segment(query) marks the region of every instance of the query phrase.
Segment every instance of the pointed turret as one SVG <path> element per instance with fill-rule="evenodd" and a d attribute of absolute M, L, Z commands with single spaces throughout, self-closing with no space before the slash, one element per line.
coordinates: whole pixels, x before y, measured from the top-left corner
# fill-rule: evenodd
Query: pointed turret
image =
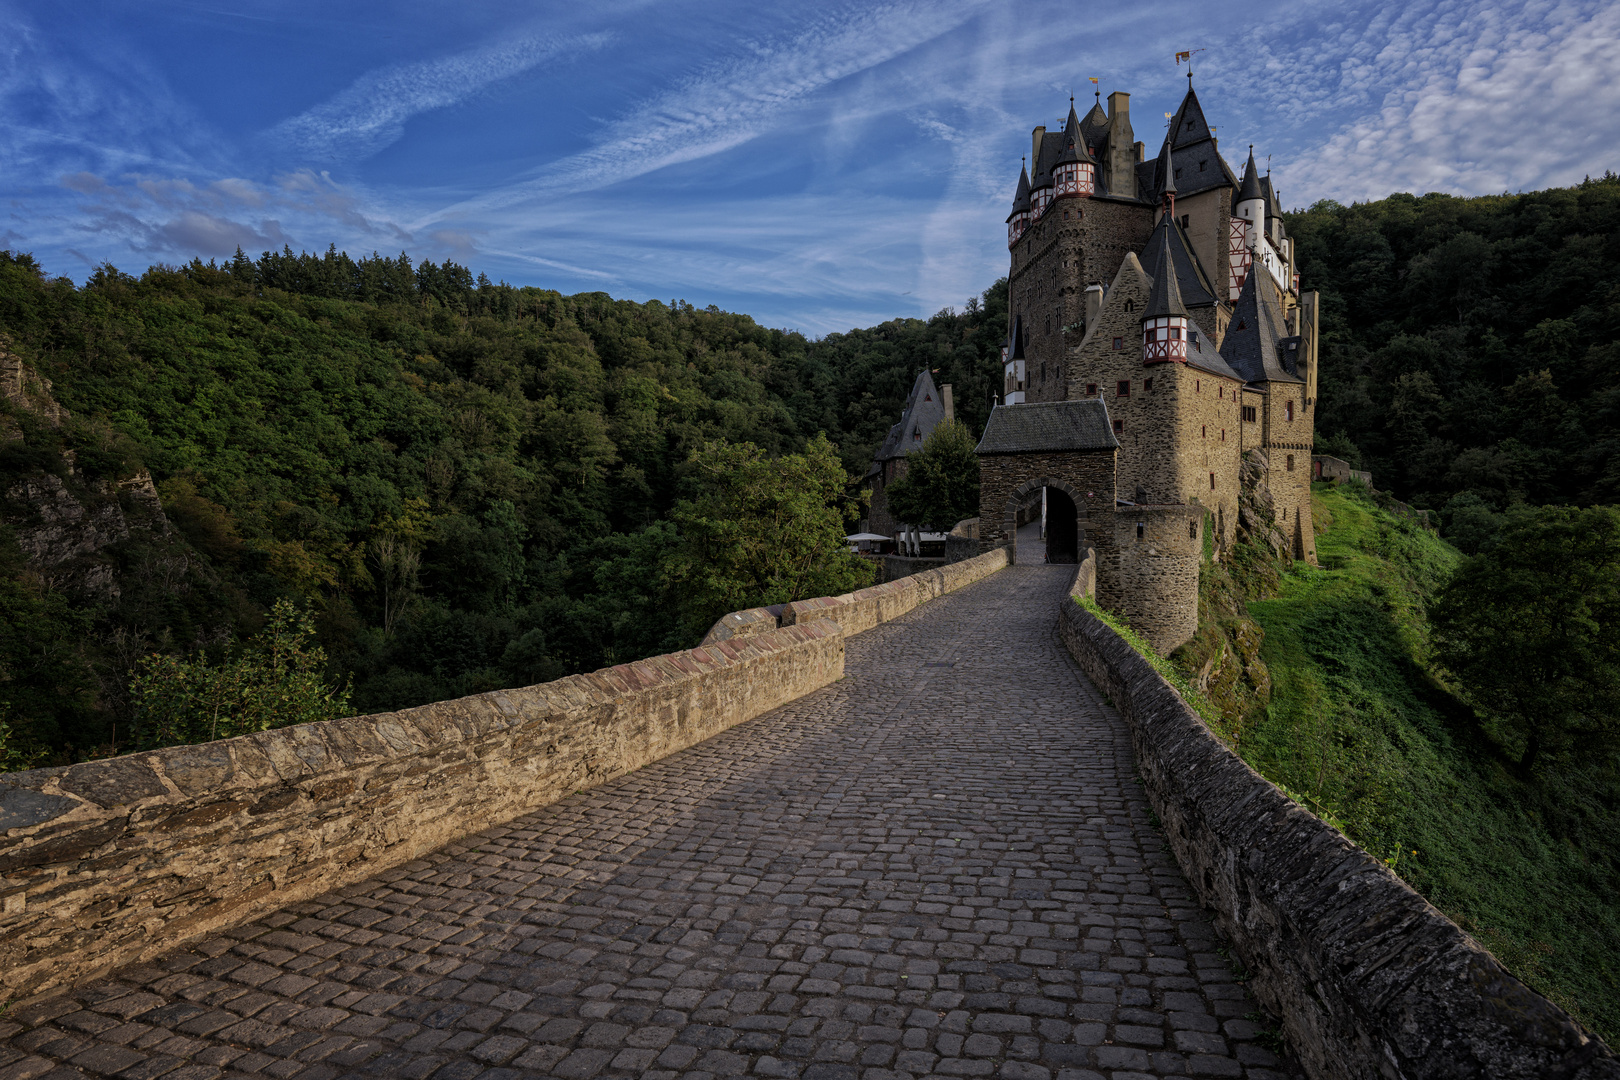
<path fill-rule="evenodd" d="M 1183 303 L 1171 248 L 1169 229 L 1160 230 L 1161 240 L 1156 256 L 1157 265 L 1152 288 L 1143 318 L 1143 322 L 1160 317 L 1187 317 L 1187 312 Z"/>
<path fill-rule="evenodd" d="M 1004 379 L 1002 397 L 1002 403 L 1008 405 L 1025 403 L 1026 361 L 1023 346 L 1023 331 L 1021 317 L 1014 315 L 1011 321 L 1009 336 L 1003 350 Z"/>
<path fill-rule="evenodd" d="M 1182 299 L 1171 249 L 1168 229 L 1163 229 L 1157 259 L 1158 265 L 1142 320 L 1144 364 L 1187 361 L 1188 315 Z"/>
<path fill-rule="evenodd" d="M 1031 190 L 1027 169 L 1021 165 L 1020 175 L 1011 212 L 1007 218 L 1009 247 L 1016 243 L 1028 226 L 1031 210 Z"/>
<path fill-rule="evenodd" d="M 1249 155 L 1240 187 L 1234 201 L 1233 216 L 1246 222 L 1245 247 L 1252 252 L 1258 249 L 1264 235 L 1266 226 L 1266 199 L 1259 177 L 1251 143 Z"/>
<path fill-rule="evenodd" d="M 1071 105 L 1061 142 L 1061 148 L 1052 166 L 1054 185 L 1054 197 L 1079 196 L 1088 197 L 1096 191 L 1096 162 L 1085 142 L 1080 121 L 1071 100 Z"/>

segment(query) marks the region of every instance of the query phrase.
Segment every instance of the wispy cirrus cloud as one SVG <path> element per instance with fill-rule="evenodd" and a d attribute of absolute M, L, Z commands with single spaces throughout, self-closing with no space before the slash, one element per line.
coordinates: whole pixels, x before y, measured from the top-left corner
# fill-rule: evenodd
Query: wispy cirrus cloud
<path fill-rule="evenodd" d="M 988 6 L 988 0 L 948 0 L 944 3 L 896 2 L 860 6 L 848 5 L 820 15 L 790 35 L 746 41 L 725 59 L 711 63 L 607 125 L 594 147 L 545 166 L 529 179 L 446 209 L 446 214 L 491 210 L 538 198 L 593 190 L 668 167 L 721 154 L 776 129 L 784 114 L 824 88 L 892 60 L 950 32 Z"/>
<path fill-rule="evenodd" d="M 502 81 L 521 75 L 563 56 L 571 57 L 599 49 L 613 39 L 608 32 L 564 36 L 534 35 L 504 41 L 441 58 L 369 71 L 331 99 L 276 125 L 269 134 L 272 140 L 319 161 L 371 156 L 402 137 L 407 120 L 423 112 L 455 105 Z"/>

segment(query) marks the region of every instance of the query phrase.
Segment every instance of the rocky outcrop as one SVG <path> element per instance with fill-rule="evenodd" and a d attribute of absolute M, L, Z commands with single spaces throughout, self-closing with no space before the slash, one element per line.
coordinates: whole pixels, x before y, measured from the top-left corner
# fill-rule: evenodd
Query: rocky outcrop
<path fill-rule="evenodd" d="M 1275 556 L 1292 558 L 1292 547 L 1288 537 L 1278 525 L 1274 499 L 1265 481 L 1270 465 L 1266 454 L 1258 449 L 1251 449 L 1244 454 L 1240 472 L 1240 485 L 1237 530 L 1239 541 L 1247 540 L 1264 546 Z"/>
<path fill-rule="evenodd" d="M 57 468 L 35 468 L 10 478 L 4 489 L 3 524 L 10 527 L 31 571 L 40 575 L 50 586 L 91 601 L 115 601 L 120 593 L 116 572 L 108 550 L 141 532 L 152 538 L 167 537 L 171 531 L 150 473 L 143 469 L 125 477 L 88 476 L 79 468 L 74 450 L 61 449 Z M 29 441 L 27 428 L 60 429 L 71 420 L 71 413 L 52 397 L 52 383 L 6 349 L 10 341 L 0 336 L 0 400 L 6 408 L 0 415 L 0 443 Z"/>

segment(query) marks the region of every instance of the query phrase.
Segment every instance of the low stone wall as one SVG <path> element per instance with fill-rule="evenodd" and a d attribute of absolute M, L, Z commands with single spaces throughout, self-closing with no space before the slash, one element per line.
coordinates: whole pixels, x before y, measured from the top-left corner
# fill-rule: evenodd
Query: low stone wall
<path fill-rule="evenodd" d="M 946 537 L 944 561 L 951 563 L 962 561 L 976 556 L 979 552 L 978 535 L 979 518 L 975 517 L 959 521 Z"/>
<path fill-rule="evenodd" d="M 882 580 L 879 584 L 894 582 L 945 565 L 948 560 L 941 557 L 906 556 L 900 555 L 887 555 L 882 557 Z M 977 554 L 977 542 L 974 541 L 974 554 Z"/>
<path fill-rule="evenodd" d="M 1006 548 L 998 548 L 979 556 L 839 597 L 823 597 L 789 603 L 783 610 L 783 626 L 790 626 L 812 619 L 829 619 L 837 622 L 846 635 L 857 634 L 903 614 L 937 597 L 978 580 L 1008 565 Z"/>
<path fill-rule="evenodd" d="M 1373 857 L 1300 807 L 1223 745 L 1142 656 L 1071 598 L 1062 605 L 1059 634 L 1091 681 L 1109 696 L 1131 727 L 1137 760 L 1149 799 L 1183 873 L 1252 974 L 1249 988 L 1281 1021 L 1288 1044 L 1315 1080 L 1414 1077 L 1475 1077 L 1499 1080 L 1620 1078 L 1620 1064 L 1605 1044 L 1505 970 L 1492 956 Z"/>
<path fill-rule="evenodd" d="M 699 644 L 705 646 L 722 641 L 756 636 L 776 630 L 779 626 L 780 606 L 755 608 L 729 613 L 717 621 Z"/>
<path fill-rule="evenodd" d="M 400 711 L 309 725 L 76 765 L 0 776 L 0 1000 L 36 994 L 160 954 L 190 939 L 357 881 L 685 748 L 836 680 L 844 673 L 844 632 L 835 622 L 801 620 L 791 627 L 541 684 Z"/>

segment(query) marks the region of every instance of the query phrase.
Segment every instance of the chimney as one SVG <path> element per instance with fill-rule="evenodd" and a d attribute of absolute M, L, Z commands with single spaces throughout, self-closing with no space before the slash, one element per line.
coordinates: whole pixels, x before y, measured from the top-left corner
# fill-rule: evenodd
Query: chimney
<path fill-rule="evenodd" d="M 1085 294 L 1085 324 L 1087 333 L 1095 326 L 1103 305 L 1104 291 L 1102 284 L 1092 284 L 1087 287 Z"/>
<path fill-rule="evenodd" d="M 1110 191 L 1124 193 L 1135 191 L 1134 167 L 1138 162 L 1131 160 L 1138 153 L 1129 115 L 1129 93 L 1114 91 L 1109 96 L 1109 147 L 1108 160 L 1103 163 L 1106 173 L 1106 180 Z"/>
<path fill-rule="evenodd" d="M 943 384 L 941 388 L 945 421 L 949 422 L 954 420 L 953 384 Z"/>
<path fill-rule="evenodd" d="M 1036 126 L 1032 132 L 1032 150 L 1030 162 L 1030 173 L 1032 181 L 1038 167 L 1042 141 L 1046 130 L 1045 126 Z"/>

